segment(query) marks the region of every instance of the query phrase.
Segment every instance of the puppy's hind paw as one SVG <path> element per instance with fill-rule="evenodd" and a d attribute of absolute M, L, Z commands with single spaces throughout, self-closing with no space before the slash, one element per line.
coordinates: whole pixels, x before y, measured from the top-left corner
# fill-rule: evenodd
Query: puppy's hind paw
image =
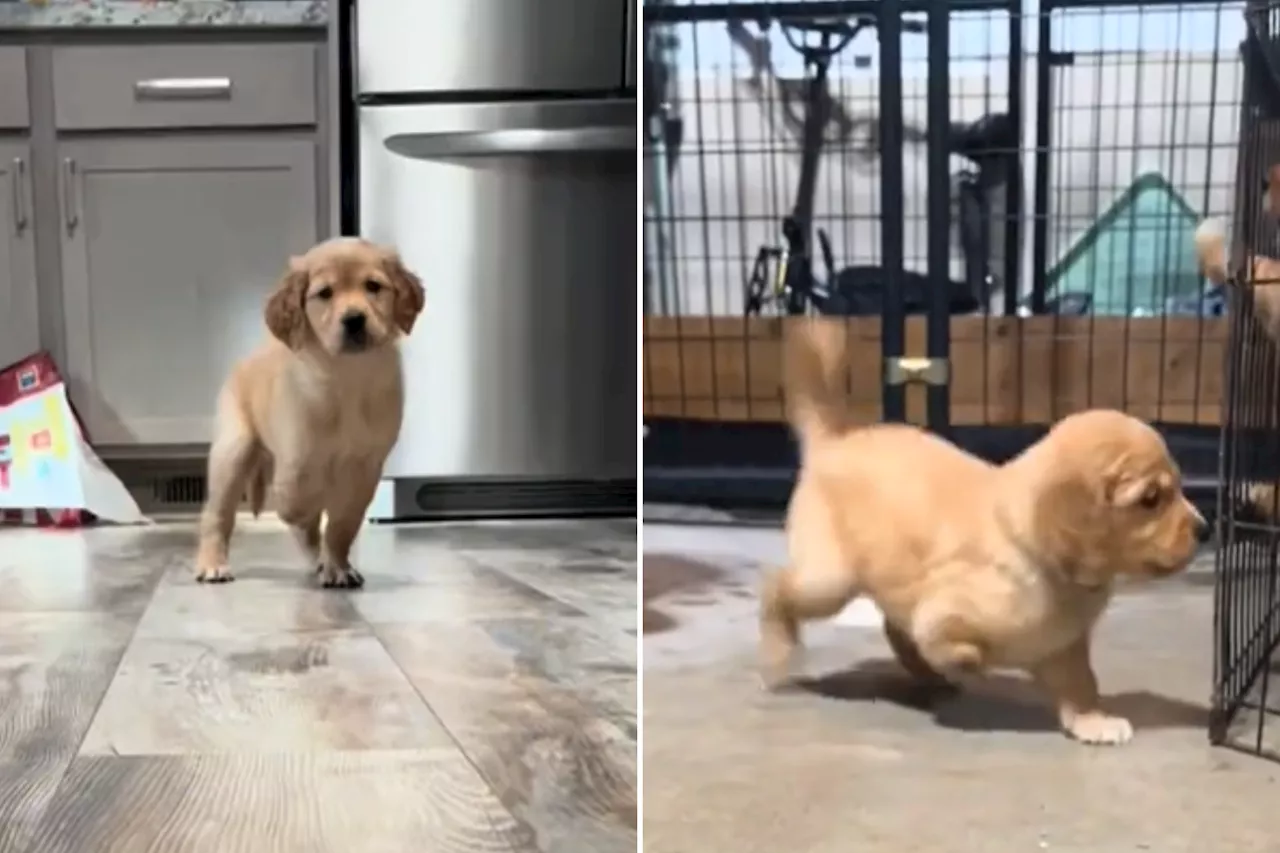
<path fill-rule="evenodd" d="M 1080 743 L 1091 745 L 1119 745 L 1127 743 L 1132 739 L 1134 733 L 1131 723 L 1125 718 L 1095 712 L 1077 716 L 1065 725 L 1067 732 Z"/>
<path fill-rule="evenodd" d="M 364 586 L 364 579 L 361 573 L 352 566 L 342 567 L 334 564 L 322 563 L 317 567 L 316 572 L 320 579 L 322 587 L 327 589 L 334 588 L 355 589 Z"/>
<path fill-rule="evenodd" d="M 219 584 L 234 581 L 234 576 L 227 564 L 222 563 L 214 564 L 201 564 L 196 567 L 196 582 L 203 583 Z"/>

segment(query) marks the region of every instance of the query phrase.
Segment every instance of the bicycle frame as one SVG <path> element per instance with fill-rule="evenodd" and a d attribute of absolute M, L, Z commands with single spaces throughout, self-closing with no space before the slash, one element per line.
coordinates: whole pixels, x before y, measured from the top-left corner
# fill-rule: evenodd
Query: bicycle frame
<path fill-rule="evenodd" d="M 872 266 L 847 268 L 837 275 L 829 241 L 823 229 L 815 229 L 813 223 L 816 190 L 827 127 L 832 115 L 833 101 L 828 87 L 830 63 L 859 32 L 876 24 L 872 19 L 859 18 L 841 34 L 837 26 L 812 28 L 821 37 L 817 45 L 798 46 L 787 37 L 811 71 L 804 87 L 800 175 L 791 212 L 782 219 L 782 246 L 761 246 L 747 281 L 746 313 L 759 313 L 767 300 L 780 303 L 787 315 L 804 315 L 811 304 L 821 312 L 844 313 L 856 301 L 838 279 L 856 268 L 858 280 L 865 283 Z M 953 130 L 957 142 L 951 150 L 972 162 L 974 168 L 959 175 L 959 242 L 965 268 L 963 282 L 953 283 L 953 310 L 965 312 L 987 304 L 993 284 L 990 265 L 991 225 L 985 182 L 998 146 L 988 153 L 985 145 L 973 150 L 973 138 L 961 142 L 966 130 Z M 827 269 L 825 286 L 814 274 L 814 232 Z M 991 114 L 980 121 L 1006 119 L 1005 114 Z M 777 262 L 775 276 L 769 277 L 770 263 Z M 982 132 L 1001 127 L 987 124 Z"/>
<path fill-rule="evenodd" d="M 797 315 L 806 313 L 806 302 L 812 298 L 813 272 L 810 251 L 814 202 L 818 175 L 830 111 L 830 97 L 827 86 L 830 63 L 835 54 L 828 54 L 830 37 L 824 34 L 821 45 L 822 57 L 818 59 L 806 93 L 806 113 L 801 142 L 801 171 L 792 213 L 783 219 L 782 232 L 786 247 L 783 256 L 783 287 L 788 315 Z"/>

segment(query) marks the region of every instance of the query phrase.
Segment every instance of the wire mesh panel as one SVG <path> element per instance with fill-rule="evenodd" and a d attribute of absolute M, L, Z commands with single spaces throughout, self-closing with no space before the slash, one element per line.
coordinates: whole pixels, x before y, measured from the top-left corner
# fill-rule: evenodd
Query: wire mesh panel
<path fill-rule="evenodd" d="M 1123 6 L 1101 0 L 1046 0 L 1028 14 L 1021 2 L 951 2 L 947 53 L 948 127 L 930 141 L 926 116 L 930 77 L 924 21 L 934 4 L 901 0 L 900 103 L 885 105 L 879 3 L 646 3 L 646 68 L 659 85 L 646 92 L 644 417 L 706 424 L 781 425 L 780 316 L 812 312 L 846 318 L 854 344 L 851 383 L 855 412 L 868 422 L 884 416 L 881 314 L 888 276 L 881 252 L 886 222 L 900 223 L 907 355 L 924 355 L 926 306 L 940 285 L 949 308 L 949 427 L 964 444 L 979 429 L 1039 428 L 1090 405 L 1117 407 L 1170 428 L 1196 427 L 1214 467 L 1226 338 L 1225 291 L 1199 275 L 1193 233 L 1202 217 L 1230 212 L 1237 154 L 1244 6 L 1215 0 Z M 885 160 L 880 138 L 890 110 L 901 111 L 902 203 L 883 210 Z M 927 167 L 931 144 L 947 149 L 950 204 L 945 219 L 929 222 Z M 949 253 L 946 282 L 930 285 L 927 252 L 931 229 L 944 229 Z M 821 30 L 835 18 L 845 23 L 844 37 Z M 819 134 L 805 138 L 815 116 Z"/>
<path fill-rule="evenodd" d="M 1280 729 L 1266 725 L 1280 714 L 1280 696 L 1269 690 L 1271 673 L 1280 671 L 1280 568 L 1276 567 L 1280 545 L 1280 293 L 1280 264 L 1276 230 L 1280 206 L 1280 61 L 1280 13 L 1274 3 L 1251 6 L 1248 15 L 1250 29 L 1243 46 L 1246 68 L 1246 108 L 1241 126 L 1239 175 L 1234 228 L 1237 264 L 1221 270 L 1240 286 L 1231 290 L 1232 323 L 1227 394 L 1224 406 L 1222 516 L 1215 591 L 1215 682 L 1211 736 L 1216 741 L 1280 758 Z M 1218 243 L 1210 262 L 1226 264 L 1227 247 L 1224 233 L 1211 235 Z"/>
<path fill-rule="evenodd" d="M 882 312 L 898 293 L 909 316 L 928 310 L 930 220 L 928 213 L 930 138 L 927 119 L 930 78 L 926 25 L 928 4 L 902 0 L 892 15 L 884 3 L 646 3 L 646 55 L 662 88 L 647 109 L 645 144 L 645 287 L 644 408 L 656 439 L 670 423 L 706 427 L 693 442 L 687 429 L 670 446 L 695 463 L 753 436 L 768 435 L 775 450 L 785 443 L 780 366 L 782 327 L 787 316 L 814 312 L 848 319 L 853 345 L 851 389 L 855 411 L 867 423 L 885 414 Z M 1020 34 L 1007 0 L 952 4 L 949 50 L 953 74 L 949 135 L 955 144 L 947 188 L 956 227 L 941 223 L 954 250 L 943 274 L 955 313 L 987 314 L 1005 277 L 1006 209 L 1021 206 L 1010 194 L 1007 161 L 1017 159 L 1019 76 Z M 906 349 L 924 349 L 924 316 L 913 316 L 906 329 Z M 742 464 L 769 465 L 770 450 L 753 447 Z M 899 260 L 886 264 L 884 247 L 897 239 Z M 646 460 L 663 456 L 647 443 Z"/>

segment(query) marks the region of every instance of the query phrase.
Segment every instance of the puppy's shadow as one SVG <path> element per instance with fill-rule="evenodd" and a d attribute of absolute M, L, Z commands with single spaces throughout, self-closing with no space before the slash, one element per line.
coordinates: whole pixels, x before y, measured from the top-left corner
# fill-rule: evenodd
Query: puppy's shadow
<path fill-rule="evenodd" d="M 797 690 L 827 698 L 848 701 L 885 701 L 914 710 L 930 713 L 940 726 L 965 731 L 1044 732 L 1057 730 L 1057 720 L 1050 703 L 1039 687 L 1026 678 L 998 672 L 973 679 L 962 688 L 924 686 L 910 678 L 894 660 L 870 660 L 850 669 L 796 681 Z M 1207 725 L 1209 711 L 1205 706 L 1142 690 L 1105 695 L 1101 701 L 1107 712 L 1128 718 L 1137 729 L 1201 728 Z"/>

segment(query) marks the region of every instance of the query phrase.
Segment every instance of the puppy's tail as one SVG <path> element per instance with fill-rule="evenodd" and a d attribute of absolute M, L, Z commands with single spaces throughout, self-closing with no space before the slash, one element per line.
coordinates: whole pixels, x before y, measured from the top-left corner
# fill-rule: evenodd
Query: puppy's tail
<path fill-rule="evenodd" d="M 1195 247 L 1201 270 L 1208 279 L 1218 285 L 1224 284 L 1229 280 L 1228 257 L 1225 225 L 1219 219 L 1207 219 L 1198 226 L 1194 237 Z"/>
<path fill-rule="evenodd" d="M 803 445 L 819 440 L 840 435 L 847 430 L 849 422 L 846 381 L 847 331 L 844 322 L 808 319 L 797 322 L 791 329 L 784 346 L 784 378 L 788 419 Z"/>

